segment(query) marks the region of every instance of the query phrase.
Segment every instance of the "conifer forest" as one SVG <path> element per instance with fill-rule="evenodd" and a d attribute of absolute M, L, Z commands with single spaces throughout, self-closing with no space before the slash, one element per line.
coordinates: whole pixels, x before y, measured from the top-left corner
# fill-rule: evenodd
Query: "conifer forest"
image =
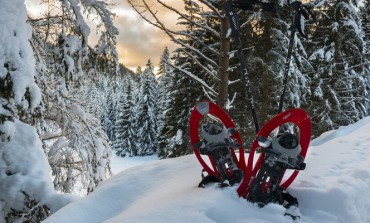
<path fill-rule="evenodd" d="M 81 0 L 42 0 L 48 9 L 44 16 L 35 18 L 28 14 L 24 0 L 1 0 L 0 13 L 3 17 L 0 26 L 0 60 L 3 65 L 0 71 L 0 190 L 10 190 L 6 185 L 11 183 L 14 191 L 19 191 L 24 199 L 14 201 L 0 194 L 0 213 L 7 222 L 11 222 L 23 213 L 33 223 L 48 216 L 51 208 L 46 202 L 40 203 L 44 195 L 32 192 L 38 185 L 32 185 L 26 188 L 10 179 L 22 171 L 20 161 L 24 155 L 34 159 L 32 166 L 42 161 L 49 168 L 53 176 L 52 189 L 59 193 L 88 194 L 111 175 L 110 158 L 113 153 L 123 157 L 157 155 L 161 160 L 193 153 L 189 138 L 189 116 L 196 102 L 209 99 L 224 108 L 237 124 L 248 149 L 255 134 L 245 95 L 235 43 L 230 35 L 230 25 L 221 6 L 225 0 L 182 0 L 184 7 L 180 12 L 168 1 L 159 0 L 154 3 L 178 16 L 176 28 L 168 26 L 151 7 L 152 1 L 144 0 L 127 0 L 131 7 L 143 20 L 165 33 L 177 47 L 173 52 L 164 47 L 159 64 L 153 64 L 151 58 L 147 58 L 147 65 L 133 71 L 120 64 L 116 47 L 119 30 L 115 25 L 114 18 L 109 1 Z M 305 3 L 315 16 L 304 24 L 308 39 L 299 35 L 295 36 L 284 108 L 301 108 L 307 111 L 311 118 L 314 138 L 327 131 L 351 124 L 370 114 L 370 1 L 334 0 L 315 0 Z M 291 13 L 287 1 L 269 0 L 277 5 L 276 13 L 257 10 L 238 10 L 243 51 L 252 88 L 258 119 L 263 124 L 277 114 L 290 36 Z M 29 129 L 25 138 L 14 145 L 21 147 L 30 144 L 43 149 L 38 153 L 7 150 L 17 129 Z M 90 45 L 88 36 L 93 35 L 91 24 L 96 24 L 98 38 L 97 45 Z M 22 176 L 33 176 L 31 172 L 25 171 Z"/>

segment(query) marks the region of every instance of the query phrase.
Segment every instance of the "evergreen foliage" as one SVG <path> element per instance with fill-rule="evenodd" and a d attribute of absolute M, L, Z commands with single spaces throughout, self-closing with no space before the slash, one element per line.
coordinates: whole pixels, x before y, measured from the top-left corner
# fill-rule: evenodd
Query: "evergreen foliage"
<path fill-rule="evenodd" d="M 61 192 L 86 194 L 94 190 L 98 184 L 110 175 L 111 146 L 118 156 L 140 156 L 156 154 L 161 158 L 176 157 L 192 153 L 192 147 L 189 143 L 188 123 L 191 109 L 199 100 L 210 99 L 227 109 L 239 126 L 246 143 L 251 142 L 255 135 L 251 118 L 248 111 L 244 87 L 241 81 L 239 63 L 235 55 L 235 43 L 230 39 L 228 22 L 221 7 L 215 1 L 195 0 L 183 0 L 185 8 L 179 15 L 178 23 L 184 30 L 173 32 L 172 40 L 180 45 L 172 54 L 165 48 L 159 65 L 158 82 L 154 74 L 154 66 L 149 59 L 144 71 L 140 66 L 134 73 L 118 63 L 115 49 L 117 29 L 112 23 L 113 15 L 108 9 L 108 5 L 101 1 L 44 1 L 49 10 L 44 18 L 29 18 L 30 27 L 25 24 L 26 14 L 23 10 L 24 22 L 7 31 L 8 26 L 2 23 L 1 56 L 4 63 L 0 73 L 0 188 L 18 171 L 13 172 L 10 162 L 4 160 L 4 152 L 13 138 L 15 130 L 30 128 L 35 155 L 41 139 L 45 156 L 43 160 L 50 166 L 54 181 L 54 189 Z M 353 123 L 370 113 L 370 17 L 370 2 L 365 0 L 360 11 L 357 1 L 330 1 L 322 0 L 310 4 L 317 16 L 317 24 L 312 27 L 315 31 L 312 39 L 305 40 L 296 34 L 284 109 L 299 107 L 306 109 L 312 118 L 314 138 L 325 131 Z M 291 16 L 287 5 L 279 1 L 270 1 L 278 4 L 278 13 L 238 11 L 242 26 L 242 40 L 258 116 L 261 126 L 277 112 L 281 91 L 290 34 Z M 38 203 L 40 199 L 31 190 L 22 192 L 16 209 L 5 203 L 7 212 L 0 210 L 7 222 L 18 221 L 17 216 L 23 215 L 30 221 L 38 221 L 50 214 L 49 206 Z M 87 46 L 90 30 L 86 18 L 94 14 L 98 22 L 99 40 L 95 47 Z M 21 0 L 8 1 L 0 0 L 5 5 L 22 2 Z M 32 30 L 32 40 L 28 41 L 27 30 Z M 8 196 L 8 192 L 0 194 L 2 204 L 2 196 Z M 9 19 L 9 12 L 2 12 Z M 11 40 L 14 45 L 6 44 Z"/>
<path fill-rule="evenodd" d="M 197 84 L 193 79 L 179 71 L 174 70 L 171 76 L 172 80 L 167 86 L 169 93 L 168 102 L 170 106 L 166 111 L 163 118 L 164 128 L 162 128 L 160 134 L 163 138 L 161 141 L 161 145 L 158 155 L 161 158 L 176 157 L 193 153 L 192 152 L 192 148 L 189 142 L 189 137 L 188 126 L 191 109 L 198 100 L 199 96 L 194 88 Z M 185 58 L 181 58 L 178 53 L 175 59 L 175 65 L 178 65 L 183 62 Z"/>
<path fill-rule="evenodd" d="M 361 7 L 361 11 L 362 26 L 364 33 L 364 40 L 365 42 L 364 51 L 366 62 L 364 67 L 365 71 L 365 75 L 366 91 L 366 97 L 365 108 L 368 116 L 370 113 L 370 1 L 366 0 L 364 1 L 364 5 L 365 6 Z"/>
<path fill-rule="evenodd" d="M 157 110 L 157 82 L 154 76 L 154 67 L 149 59 L 143 74 L 141 75 L 140 82 L 139 99 L 137 103 L 137 121 L 136 125 L 137 137 L 138 139 L 136 147 L 137 149 L 134 153 L 134 155 L 140 155 L 140 156 L 153 154 L 157 152 L 157 116 L 156 118 Z"/>
<path fill-rule="evenodd" d="M 44 186 L 46 191 L 48 183 L 43 180 L 35 182 L 33 178 L 35 175 L 33 171 L 28 171 L 47 164 L 46 159 L 38 158 L 35 154 L 42 154 L 41 146 L 34 127 L 32 127 L 19 120 L 27 121 L 34 117 L 35 111 L 40 105 L 41 100 L 40 93 L 40 89 L 35 81 L 35 60 L 32 54 L 32 50 L 29 40 L 31 37 L 31 27 L 26 22 L 27 17 L 26 8 L 23 2 L 19 0 L 8 2 L 2 0 L 0 11 L 2 18 L 0 25 L 0 44 L 1 48 L 0 55 L 1 60 L 0 79 L 0 196 L 0 222 L 19 222 L 23 220 L 35 221 L 41 221 L 50 214 L 47 207 L 48 203 L 39 204 L 41 200 L 45 198 L 42 194 L 38 193 L 39 187 Z M 27 163 L 26 169 L 22 162 Z M 30 215 L 32 209 L 35 213 Z M 25 157 L 30 160 L 24 160 Z"/>
<path fill-rule="evenodd" d="M 288 5 L 274 1 L 277 5 L 277 12 L 273 13 L 264 11 L 256 13 L 251 11 L 243 11 L 239 14 L 240 22 L 242 25 L 241 33 L 245 57 L 247 61 L 247 67 L 259 123 L 260 127 L 272 117 L 277 114 L 279 105 L 280 95 L 282 94 L 286 60 L 288 55 L 288 49 L 291 36 L 290 28 L 292 24 L 291 17 L 291 11 Z M 309 86 L 310 82 L 308 72 L 312 71 L 311 65 L 306 58 L 307 56 L 301 41 L 301 37 L 296 33 L 294 37 L 294 42 L 291 61 L 289 69 L 288 82 L 283 109 L 288 109 L 294 107 L 303 107 L 310 94 Z M 242 135 L 246 144 L 246 149 L 250 146 L 255 134 L 255 131 L 252 118 L 250 114 L 245 93 L 245 85 L 240 81 L 236 81 L 241 79 L 239 61 L 233 52 L 229 67 L 233 69 L 230 75 L 230 80 L 235 82 L 230 89 L 230 94 L 236 97 L 230 109 L 230 113 L 239 124 Z M 235 44 L 233 41 L 231 48 L 235 49 Z"/>
<path fill-rule="evenodd" d="M 136 147 L 138 138 L 137 137 L 136 123 L 137 113 L 136 109 L 139 109 L 136 105 L 135 99 L 138 95 L 134 88 L 136 87 L 134 81 L 129 77 L 124 79 L 122 88 L 124 89 L 123 94 L 120 98 L 118 117 L 116 129 L 116 134 L 119 145 L 114 148 L 117 155 L 122 156 L 126 156 L 127 154 L 130 156 L 135 156 L 137 152 L 138 148 Z"/>
<path fill-rule="evenodd" d="M 161 55 L 161 59 L 159 64 L 158 79 L 158 96 L 157 119 L 158 127 L 157 131 L 158 149 L 159 153 L 166 145 L 166 136 L 163 134 L 168 131 L 168 123 L 165 122 L 165 119 L 167 112 L 170 108 L 172 106 L 170 102 L 170 93 L 169 89 L 173 84 L 174 79 L 173 78 L 173 68 L 169 64 L 171 63 L 170 58 L 170 54 L 168 48 L 166 47 Z"/>
<path fill-rule="evenodd" d="M 33 28 L 33 37 L 32 42 L 37 61 L 37 79 L 42 91 L 43 103 L 43 115 L 35 121 L 47 155 L 54 177 L 54 185 L 57 190 L 64 192 L 76 192 L 76 186 L 82 186 L 85 190 L 79 190 L 79 193 L 90 193 L 102 181 L 110 175 L 110 148 L 107 136 L 100 123 L 100 118 L 94 117 L 86 111 L 90 109 L 82 102 L 83 98 L 84 85 L 89 78 L 96 78 L 100 72 L 115 73 L 117 68 L 117 55 L 115 51 L 115 37 L 118 33 L 117 29 L 113 26 L 112 19 L 113 14 L 107 9 L 108 5 L 102 2 L 72 1 L 49 1 L 44 3 L 48 5 L 48 11 L 44 18 L 31 19 L 29 20 Z M 87 45 L 90 29 L 84 17 L 84 12 L 87 17 L 94 12 L 100 27 L 100 40 L 95 48 L 91 48 Z M 96 96 L 100 94 L 97 87 L 93 89 Z M 54 10 L 56 7 L 63 10 Z"/>
<path fill-rule="evenodd" d="M 309 53 L 309 58 L 315 72 L 311 74 L 312 81 L 311 88 L 312 96 L 308 107 L 309 111 L 313 118 L 313 131 L 315 136 L 325 131 L 353 123 L 363 117 L 366 111 L 364 106 L 365 98 L 365 73 L 364 41 L 360 21 L 355 2 L 331 2 L 323 1 L 318 3 L 320 11 L 318 18 L 318 22 L 317 33 L 314 40 L 307 44 Z"/>

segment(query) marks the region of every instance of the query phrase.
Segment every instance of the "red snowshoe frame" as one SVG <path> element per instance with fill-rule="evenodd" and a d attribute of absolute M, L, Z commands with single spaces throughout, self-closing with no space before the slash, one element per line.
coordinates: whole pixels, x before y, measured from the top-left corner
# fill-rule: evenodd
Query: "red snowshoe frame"
<path fill-rule="evenodd" d="M 301 151 L 300 155 L 304 157 L 306 156 L 307 150 L 310 142 L 311 134 L 311 123 L 308 113 L 301 109 L 292 109 L 281 113 L 277 115 L 264 125 L 262 129 L 257 133 L 257 136 L 261 136 L 268 137 L 270 133 L 280 126 L 286 123 L 292 123 L 298 126 L 300 134 L 300 140 Z M 256 150 L 259 146 L 256 137 L 254 141 L 250 150 L 246 171 L 242 182 L 237 190 L 239 196 L 246 198 L 249 192 L 249 186 L 251 182 L 257 174 L 263 163 L 265 155 L 261 153 L 256 163 L 253 168 L 253 163 L 254 157 Z M 285 189 L 287 189 L 297 176 L 299 171 L 295 170 L 288 178 L 280 183 L 280 186 Z"/>
<path fill-rule="evenodd" d="M 199 128 L 200 122 L 205 115 L 210 114 L 216 117 L 222 121 L 226 128 L 235 128 L 235 125 L 232 120 L 226 112 L 214 103 L 207 101 L 203 101 L 196 104 L 191 114 L 190 121 L 189 129 L 190 135 L 190 140 L 192 145 L 200 141 L 199 132 Z M 211 164 L 211 166 L 208 165 L 203 158 L 197 148 L 193 147 L 194 152 L 197 158 L 205 171 L 210 175 L 217 176 L 215 177 L 220 178 L 220 174 L 217 169 L 215 162 L 212 157 L 208 156 Z M 239 159 L 233 150 L 231 150 L 233 157 L 237 162 L 239 168 L 245 172 L 246 172 L 245 160 L 244 153 L 244 148 L 240 146 L 239 151 Z M 243 145 L 239 132 L 235 132 L 231 137 L 236 140 L 238 144 Z"/>

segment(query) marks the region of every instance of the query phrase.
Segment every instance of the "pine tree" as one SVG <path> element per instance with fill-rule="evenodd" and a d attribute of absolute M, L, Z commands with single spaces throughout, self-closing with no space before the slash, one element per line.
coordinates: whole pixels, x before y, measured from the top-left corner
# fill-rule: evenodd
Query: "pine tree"
<path fill-rule="evenodd" d="M 140 66 L 139 65 L 136 69 L 135 73 L 138 75 L 142 74 L 143 70 L 142 72 L 142 67 Z"/>
<path fill-rule="evenodd" d="M 146 155 L 151 155 L 157 152 L 157 121 L 156 116 L 157 102 L 157 84 L 154 75 L 153 70 L 154 68 L 150 60 L 149 60 L 143 73 L 140 80 L 140 85 L 139 100 L 137 104 L 137 134 L 138 139 L 137 144 L 137 155 L 143 156 Z"/>
<path fill-rule="evenodd" d="M 163 134 L 165 132 L 168 130 L 167 125 L 165 122 L 165 118 L 167 111 L 171 108 L 169 90 L 173 83 L 173 68 L 169 65 L 170 61 L 170 56 L 167 46 L 161 55 L 161 59 L 159 64 L 158 81 L 158 107 L 157 111 L 158 135 L 157 134 L 158 142 L 158 150 L 161 151 L 166 145 L 166 139 Z"/>
<path fill-rule="evenodd" d="M 45 18 L 30 19 L 33 29 L 33 37 L 32 41 L 37 59 L 37 77 L 41 84 L 44 109 L 43 117 L 37 120 L 38 131 L 43 141 L 53 171 L 55 188 L 60 191 L 67 192 L 73 192 L 77 182 L 84 187 L 86 192 L 90 192 L 103 180 L 110 174 L 110 148 L 106 134 L 102 130 L 99 120 L 89 114 L 81 102 L 83 85 L 88 78 L 97 78 L 96 73 L 107 71 L 116 71 L 117 57 L 115 50 L 115 37 L 118 33 L 111 20 L 113 15 L 107 8 L 107 4 L 103 2 L 67 1 L 47 1 L 49 12 Z M 102 37 L 96 48 L 89 48 L 87 44 L 90 30 L 82 13 L 96 13 Z M 58 8 L 57 15 L 50 15 L 54 8 Z M 57 17 L 62 19 L 52 19 Z M 109 63 L 103 61 L 109 60 Z M 91 56 L 91 60 L 87 59 Z"/>
<path fill-rule="evenodd" d="M 267 12 L 263 11 L 257 14 L 251 11 L 244 11 L 239 16 L 242 27 L 241 31 L 243 50 L 246 59 L 248 74 L 256 111 L 260 128 L 272 117 L 277 114 L 279 106 L 279 99 L 282 94 L 285 69 L 290 39 L 291 13 L 288 5 L 282 5 L 275 1 L 271 1 L 271 3 L 276 3 L 277 11 L 276 13 Z M 295 107 L 303 107 L 310 94 L 309 83 L 310 85 L 310 79 L 307 73 L 313 69 L 307 59 L 306 53 L 301 41 L 301 36 L 295 34 L 293 48 L 284 103 L 283 110 Z M 230 95 L 235 97 L 234 101 L 230 109 L 230 113 L 235 121 L 239 124 L 241 133 L 246 143 L 252 142 L 255 134 L 255 128 L 245 94 L 246 90 L 242 81 L 236 81 L 241 78 L 239 58 L 235 56 L 235 51 L 230 61 L 232 71 L 230 75 L 230 80 L 236 82 L 230 88 Z M 235 43 L 232 41 L 232 49 L 236 48 Z M 251 144 L 246 144 L 247 149 Z"/>
<path fill-rule="evenodd" d="M 309 111 L 312 115 L 313 119 L 313 127 L 314 135 L 320 134 L 321 132 L 336 128 L 343 125 L 347 125 L 356 121 L 365 115 L 364 100 L 365 87 L 364 78 L 364 65 L 365 59 L 363 54 L 364 44 L 359 16 L 355 7 L 356 3 L 351 1 L 347 2 L 328 2 L 324 1 L 320 6 L 322 11 L 318 18 L 319 24 L 315 40 L 310 45 L 310 60 L 314 67 L 315 71 L 312 77 L 313 81 L 311 87 L 313 93 Z"/>
<path fill-rule="evenodd" d="M 121 96 L 118 116 L 116 124 L 116 135 L 119 145 L 114 148 L 117 155 L 122 156 L 127 156 L 125 155 L 133 156 L 137 154 L 137 150 L 136 146 L 137 142 L 136 128 L 135 130 L 136 124 L 136 108 L 133 95 L 135 91 L 133 88 L 135 88 L 134 83 L 129 76 L 123 79 L 123 95 Z"/>
<path fill-rule="evenodd" d="M 364 67 L 365 71 L 365 75 L 366 91 L 366 97 L 367 99 L 365 103 L 365 108 L 368 116 L 369 114 L 370 116 L 370 1 L 366 0 L 365 2 L 364 0 L 364 5 L 361 9 L 361 13 L 362 25 L 364 33 L 364 38 L 365 44 L 364 51 L 365 55 L 366 63 Z"/>
<path fill-rule="evenodd" d="M 158 156 L 162 158 L 176 157 L 186 155 L 192 153 L 192 148 L 189 142 L 189 137 L 188 126 L 191 109 L 198 100 L 199 96 L 198 92 L 194 89 L 197 84 L 193 79 L 179 71 L 173 70 L 171 77 L 171 82 L 167 85 L 169 98 L 168 97 L 169 108 L 167 109 L 163 119 L 164 123 L 164 128 L 162 128 L 160 134 L 163 138 Z M 183 60 L 178 53 L 175 59 L 175 65 L 181 64 Z"/>
<path fill-rule="evenodd" d="M 179 16 L 178 24 L 186 28 L 182 30 L 174 30 L 168 27 L 166 23 L 161 21 L 156 12 L 147 4 L 145 0 L 128 0 L 128 2 L 138 14 L 151 24 L 161 29 L 179 46 L 177 50 L 183 54 L 180 56 L 187 60 L 175 68 L 197 81 L 201 88 L 209 99 L 216 101 L 221 107 L 225 107 L 228 99 L 229 73 L 229 64 L 230 36 L 228 32 L 230 27 L 227 19 L 219 1 L 207 1 L 183 0 L 185 7 L 185 11 L 176 10 L 175 7 L 164 1 L 158 0 L 157 3 Z"/>
<path fill-rule="evenodd" d="M 0 33 L 1 37 L 0 42 L 1 47 L 0 56 L 2 63 L 2 67 L 0 71 L 0 188 L 0 222 L 39 222 L 46 218 L 50 213 L 50 201 L 47 200 L 53 195 L 52 183 L 49 177 L 50 170 L 35 128 L 25 123 L 35 118 L 40 114 L 41 96 L 40 88 L 35 81 L 36 72 L 35 65 L 35 60 L 30 42 L 31 36 L 30 32 L 31 28 L 26 22 L 27 18 L 27 11 L 23 0 L 7 1 L 1 0 L 0 15 L 1 13 Z"/>
<path fill-rule="evenodd" d="M 361 7 L 361 11 L 362 26 L 364 34 L 364 40 L 366 44 L 365 49 L 365 53 L 368 57 L 370 53 L 370 1 L 368 0 L 366 0 L 362 2 L 364 3 L 363 7 Z"/>

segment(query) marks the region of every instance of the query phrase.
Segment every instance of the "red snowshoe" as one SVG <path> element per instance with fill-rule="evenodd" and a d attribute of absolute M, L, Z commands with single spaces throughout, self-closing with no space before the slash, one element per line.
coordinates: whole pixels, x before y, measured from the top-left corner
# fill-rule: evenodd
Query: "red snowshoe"
<path fill-rule="evenodd" d="M 309 145 L 311 134 L 311 123 L 308 115 L 303 109 L 293 109 L 281 113 L 277 115 L 266 124 L 263 127 L 258 133 L 254 141 L 249 154 L 247 167 L 244 178 L 237 191 L 240 196 L 245 198 L 262 206 L 268 203 L 273 202 L 283 203 L 282 202 L 275 199 L 285 199 L 276 195 L 280 192 L 283 195 L 285 191 L 298 175 L 299 171 L 305 169 L 304 159 Z M 294 134 L 286 132 L 273 137 L 270 141 L 268 137 L 274 130 L 287 123 L 295 124 L 299 131 L 299 138 Z M 257 147 L 261 153 L 255 165 L 253 167 L 253 160 Z M 292 174 L 283 181 L 283 177 L 287 169 L 293 169 Z"/>
<path fill-rule="evenodd" d="M 202 176 L 202 180 L 199 185 L 201 187 L 210 182 L 220 182 L 222 186 L 234 185 L 236 183 L 240 183 L 246 170 L 243 144 L 239 133 L 236 129 L 234 124 L 230 117 L 220 107 L 213 103 L 208 101 L 197 103 L 193 110 L 190 119 L 190 139 L 196 156 L 203 168 Z M 213 120 L 202 122 L 202 118 L 209 115 L 215 117 L 219 120 Z M 209 159 L 209 164 L 204 160 L 202 155 L 207 155 Z M 234 149 L 239 149 L 239 157 L 238 159 Z M 203 172 L 207 172 L 207 176 L 203 176 Z"/>

